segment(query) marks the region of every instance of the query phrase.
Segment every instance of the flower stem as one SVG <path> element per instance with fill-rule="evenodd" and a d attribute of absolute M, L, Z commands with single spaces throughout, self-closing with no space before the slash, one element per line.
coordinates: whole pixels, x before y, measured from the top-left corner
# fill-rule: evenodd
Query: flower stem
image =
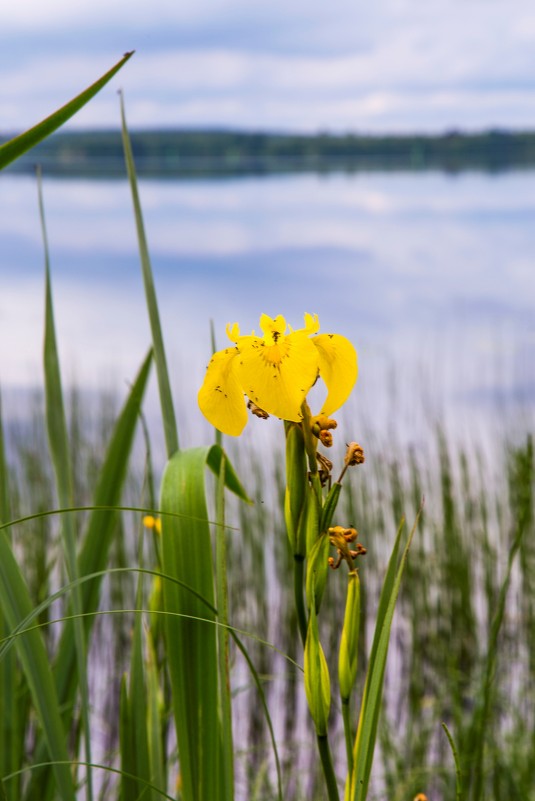
<path fill-rule="evenodd" d="M 317 741 L 326 785 L 328 794 L 329 801 L 339 801 L 339 794 L 329 745 L 327 735 L 323 735 L 317 734 Z"/>
<path fill-rule="evenodd" d="M 304 566 L 305 562 L 304 557 L 298 554 L 294 554 L 294 596 L 299 630 L 303 646 L 305 645 L 308 625 L 307 620 L 307 615 L 305 606 L 303 589 L 304 579 Z"/>

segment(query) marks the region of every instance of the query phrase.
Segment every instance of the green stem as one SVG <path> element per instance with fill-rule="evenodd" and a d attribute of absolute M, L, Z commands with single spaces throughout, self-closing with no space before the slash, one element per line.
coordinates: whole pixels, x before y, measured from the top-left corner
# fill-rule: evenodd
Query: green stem
<path fill-rule="evenodd" d="M 342 698 L 341 701 L 346 749 L 347 759 L 347 771 L 348 775 L 352 775 L 353 769 L 353 747 L 351 727 L 349 698 L 346 699 Z"/>
<path fill-rule="evenodd" d="M 327 735 L 321 735 L 317 734 L 317 741 L 328 794 L 329 801 L 339 801 L 339 794 L 329 745 Z"/>
<path fill-rule="evenodd" d="M 308 626 L 306 609 L 304 599 L 303 587 L 304 583 L 304 566 L 305 562 L 304 557 L 298 554 L 294 554 L 294 595 L 299 629 L 302 642 L 304 647 L 306 640 Z"/>

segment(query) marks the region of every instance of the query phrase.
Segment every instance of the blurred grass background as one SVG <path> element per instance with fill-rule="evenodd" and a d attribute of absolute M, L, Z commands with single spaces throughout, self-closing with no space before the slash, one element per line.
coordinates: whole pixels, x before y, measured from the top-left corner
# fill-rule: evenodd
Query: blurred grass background
<path fill-rule="evenodd" d="M 452 448 L 437 422 L 435 437 L 426 453 L 416 453 L 392 442 L 374 443 L 374 456 L 350 476 L 350 490 L 343 493 L 338 518 L 343 525 L 355 524 L 368 553 L 360 563 L 363 615 L 363 635 L 359 674 L 363 677 L 381 582 L 400 516 L 412 519 L 424 496 L 424 512 L 412 547 L 394 621 L 371 797 L 398 801 L 424 791 L 432 800 L 455 797 L 455 769 L 441 721 L 448 723 L 466 771 L 481 771 L 484 799 L 535 799 L 533 774 L 535 701 L 535 544 L 533 522 L 533 441 L 511 444 L 505 431 L 493 464 L 474 446 Z M 229 565 L 230 621 L 234 625 L 272 643 L 283 652 L 300 662 L 291 575 L 292 565 L 279 502 L 284 492 L 282 441 L 271 453 L 246 452 L 231 446 L 231 456 L 255 505 L 230 504 Z M 261 642 L 248 641 L 249 652 L 263 681 L 281 756 L 285 799 L 321 798 L 323 791 L 299 672 Z M 119 750 L 118 714 L 121 674 L 128 669 L 134 615 L 126 613 L 96 619 L 89 657 L 91 716 L 96 761 L 115 763 Z M 36 396 L 27 422 L 5 421 L 5 446 L 11 519 L 58 507 L 45 433 L 42 398 Z M 237 794 L 239 798 L 275 799 L 276 779 L 268 730 L 255 688 L 240 657 L 232 651 Z M 119 403 L 117 398 L 103 394 L 96 403 L 73 390 L 68 400 L 68 429 L 73 469 L 75 506 L 89 505 Z M 36 606 L 65 582 L 58 517 L 48 516 L 21 523 L 11 530 L 14 548 Z M 139 541 L 143 536 L 144 566 L 158 568 L 152 534 L 142 534 L 140 514 L 131 512 L 117 517 L 108 568 L 137 564 Z M 344 610 L 345 576 L 333 571 L 329 577 L 322 618 L 325 651 L 335 673 L 337 643 Z M 521 529 L 522 533 L 498 637 L 487 708 L 481 720 L 481 697 L 488 669 L 489 645 L 511 547 Z M 110 575 L 102 586 L 99 609 L 135 609 L 137 579 L 131 574 Z M 143 440 L 140 436 L 126 483 L 124 505 L 150 505 Z M 20 677 L 21 697 L 17 699 L 19 734 L 25 762 L 32 763 L 36 724 Z M 334 714 L 333 749 L 343 777 L 344 744 L 339 715 Z M 39 615 L 41 624 L 61 616 L 67 609 L 61 599 Z M 57 625 L 43 628 L 48 653 L 55 652 Z M 101 798 L 111 798 L 114 776 L 97 782 Z M 171 775 L 176 769 L 173 739 L 165 740 Z M 170 729 L 169 697 L 162 698 L 164 729 Z M 152 582 L 146 581 L 142 606 L 146 609 Z M 485 741 L 481 756 L 478 751 L 482 735 Z M 366 431 L 358 437 L 366 448 Z"/>

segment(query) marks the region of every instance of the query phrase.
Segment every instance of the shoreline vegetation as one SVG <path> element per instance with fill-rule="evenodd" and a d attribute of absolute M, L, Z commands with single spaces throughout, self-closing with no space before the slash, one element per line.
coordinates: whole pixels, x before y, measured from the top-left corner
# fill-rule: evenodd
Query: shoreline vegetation
<path fill-rule="evenodd" d="M 131 135 L 133 153 L 139 177 L 151 178 L 182 178 L 297 173 L 302 172 L 414 171 L 437 170 L 453 174 L 466 170 L 498 172 L 535 166 L 535 132 L 519 132 L 492 130 L 471 134 L 453 131 L 438 135 L 420 135 L 378 136 L 353 134 L 339 135 L 324 133 L 306 135 L 220 130 L 166 129 L 133 131 Z M 9 173 L 32 174 L 37 163 L 48 176 L 67 177 L 119 178 L 124 176 L 124 156 L 120 130 L 93 130 L 55 133 L 9 167 Z M 0 135 L 0 145 L 8 137 Z"/>

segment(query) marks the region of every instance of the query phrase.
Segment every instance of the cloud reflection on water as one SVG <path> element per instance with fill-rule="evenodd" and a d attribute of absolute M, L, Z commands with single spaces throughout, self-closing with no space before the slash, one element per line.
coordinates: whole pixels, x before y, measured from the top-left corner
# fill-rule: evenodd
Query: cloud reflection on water
<path fill-rule="evenodd" d="M 141 196 L 170 360 L 186 404 L 191 409 L 209 350 L 208 320 L 214 319 L 220 347 L 224 344 L 224 324 L 238 320 L 243 331 L 257 327 L 260 313 L 283 313 L 294 327 L 301 324 L 303 311 L 318 312 L 323 331 L 334 330 L 351 337 L 359 351 L 361 371 L 358 394 L 375 409 L 388 372 L 394 368 L 405 393 L 432 393 L 443 407 L 456 409 L 467 419 L 478 412 L 483 397 L 490 392 L 515 404 L 522 386 L 522 403 L 533 406 L 533 361 L 535 278 L 530 267 L 535 250 L 533 173 L 467 174 L 453 178 L 437 173 L 273 177 L 191 182 L 141 182 Z M 44 189 L 60 349 L 65 374 L 92 388 L 114 375 L 119 384 L 133 376 L 149 341 L 130 198 L 126 182 L 45 180 Z M 2 388 L 39 382 L 42 329 L 42 256 L 34 181 L 10 176 L 0 180 L 0 334 L 3 345 L 0 369 Z"/>

